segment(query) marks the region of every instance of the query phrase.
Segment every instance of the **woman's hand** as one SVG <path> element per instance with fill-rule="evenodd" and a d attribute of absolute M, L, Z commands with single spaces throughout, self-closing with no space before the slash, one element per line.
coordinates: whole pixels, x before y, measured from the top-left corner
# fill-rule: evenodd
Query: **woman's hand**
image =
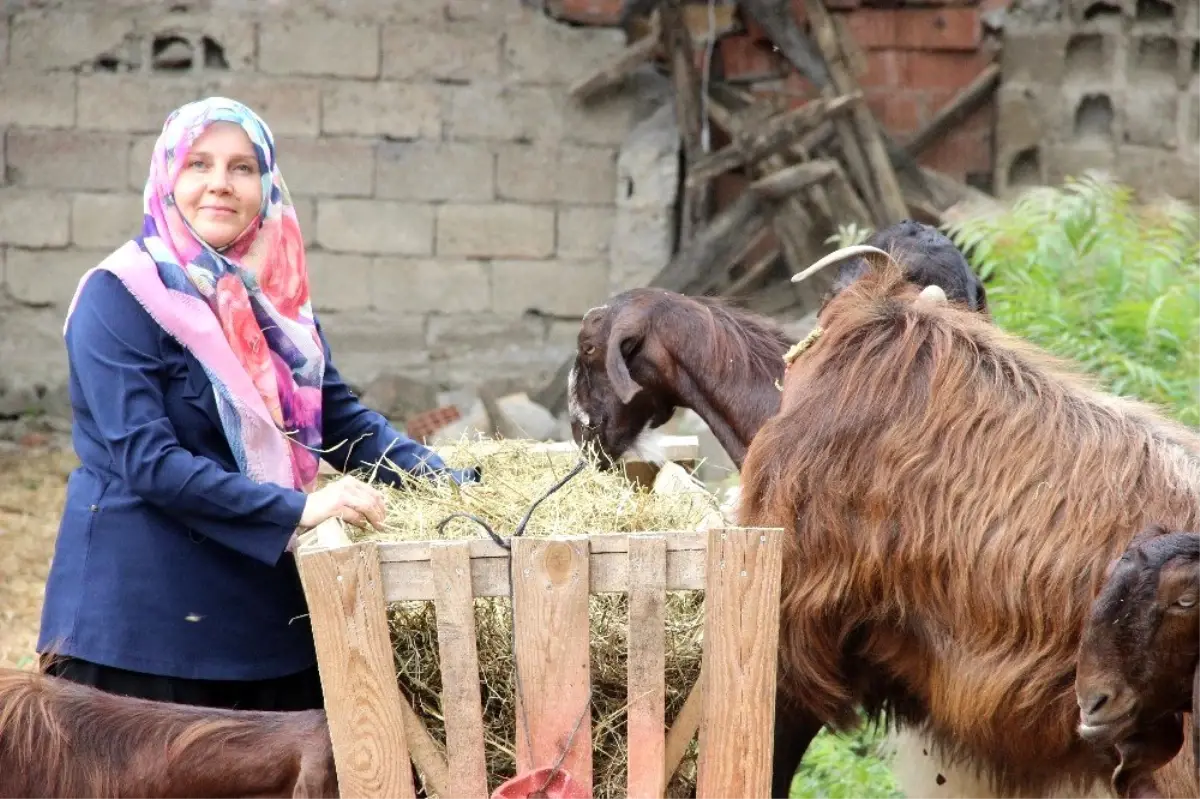
<path fill-rule="evenodd" d="M 331 518 L 339 518 L 358 527 L 365 527 L 369 524 L 377 530 L 382 531 L 386 513 L 383 495 L 376 489 L 352 476 L 345 476 L 312 493 L 307 497 L 300 523 L 301 529 L 310 529 Z"/>

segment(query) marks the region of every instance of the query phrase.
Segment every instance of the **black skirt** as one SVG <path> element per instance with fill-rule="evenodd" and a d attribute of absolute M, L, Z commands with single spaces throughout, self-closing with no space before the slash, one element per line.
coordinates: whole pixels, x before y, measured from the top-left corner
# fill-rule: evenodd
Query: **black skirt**
<path fill-rule="evenodd" d="M 247 710 L 292 711 L 323 708 L 323 695 L 316 665 L 298 673 L 279 678 L 251 681 L 203 680 L 180 678 L 149 674 L 106 666 L 75 658 L 59 656 L 44 659 L 41 665 L 42 672 L 98 688 L 110 693 L 178 704 Z"/>

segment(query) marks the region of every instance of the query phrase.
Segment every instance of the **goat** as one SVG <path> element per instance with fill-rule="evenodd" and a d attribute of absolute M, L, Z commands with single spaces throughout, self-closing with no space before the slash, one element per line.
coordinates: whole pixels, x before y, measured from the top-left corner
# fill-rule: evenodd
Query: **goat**
<path fill-rule="evenodd" d="M 595 443 L 606 466 L 637 445 L 643 433 L 667 422 L 678 407 L 690 408 L 703 419 L 739 469 L 747 447 L 760 426 L 780 408 L 777 382 L 783 378 L 783 358 L 793 341 L 774 321 L 710 297 L 690 297 L 661 289 L 637 288 L 616 295 L 607 304 L 591 310 L 582 318 L 575 363 L 569 373 L 567 396 L 573 437 L 577 443 Z M 932 227 L 908 219 L 875 233 L 864 247 L 839 250 L 816 263 L 798 278 L 836 262 L 840 268 L 825 304 L 854 282 L 867 269 L 859 251 L 881 248 L 912 255 L 909 279 L 917 286 L 939 285 L 950 299 L 986 315 L 986 291 L 952 241 Z"/>
<path fill-rule="evenodd" d="M 338 797 L 338 788 L 324 711 L 266 712 L 202 708 L 117 695 L 59 677 L 17 669 L 0 669 L 0 797 Z"/>
<path fill-rule="evenodd" d="M 1112 787 L 1121 797 L 1148 792 L 1147 775 L 1174 757 L 1184 742 L 1180 714 L 1192 711 L 1193 760 L 1200 762 L 1200 636 L 1200 532 L 1173 532 L 1153 523 L 1139 533 L 1118 560 L 1109 565 L 1104 582 L 1091 607 L 1078 654 L 1076 685 L 1080 736 L 1097 747 L 1115 748 L 1120 762 L 1112 777 Z"/>
<path fill-rule="evenodd" d="M 785 528 L 781 605 L 781 651 L 774 796 L 782 796 L 809 743 L 823 724 L 842 730 L 854 725 L 859 705 L 876 718 L 884 711 L 898 725 L 922 728 L 953 758 L 976 762 L 999 792 L 1007 794 L 1086 788 L 1115 767 L 1110 755 L 1088 748 L 1075 731 L 1074 662 L 1089 603 L 1106 565 L 1128 542 L 1132 531 L 1151 519 L 1183 530 L 1200 524 L 1200 436 L 1137 402 L 1110 396 L 1065 363 L 957 305 L 917 300 L 918 293 L 895 260 L 870 254 L 870 270 L 829 302 L 821 314 L 822 335 L 786 372 L 780 409 L 754 436 L 743 464 L 739 525 Z"/>

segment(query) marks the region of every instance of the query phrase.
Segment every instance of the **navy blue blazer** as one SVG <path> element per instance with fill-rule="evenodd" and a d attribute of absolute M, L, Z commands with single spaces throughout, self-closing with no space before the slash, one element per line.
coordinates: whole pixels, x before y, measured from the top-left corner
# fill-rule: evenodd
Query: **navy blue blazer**
<path fill-rule="evenodd" d="M 66 332 L 73 443 L 82 465 L 68 478 L 66 500 L 46 589 L 38 648 L 115 667 L 174 677 L 247 680 L 287 676 L 314 664 L 315 653 L 308 613 L 294 557 L 284 551 L 300 520 L 306 498 L 303 492 L 253 481 L 240 473 L 221 428 L 212 386 L 199 362 L 159 327 L 115 275 L 101 269 L 86 282 Z M 363 406 L 337 373 L 325 342 L 326 368 L 323 389 L 324 449 L 343 444 L 323 458 L 339 471 L 372 465 L 385 454 L 402 469 L 415 473 L 447 471 L 459 482 L 471 478 L 449 469 L 434 452 L 392 428 L 383 416 Z M 381 466 L 378 480 L 395 484 L 399 476 Z"/>

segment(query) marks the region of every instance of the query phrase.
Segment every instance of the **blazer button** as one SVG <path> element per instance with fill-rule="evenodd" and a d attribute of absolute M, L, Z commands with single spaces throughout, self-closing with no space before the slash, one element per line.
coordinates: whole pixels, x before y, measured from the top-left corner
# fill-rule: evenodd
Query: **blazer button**
<path fill-rule="evenodd" d="M 100 507 L 96 504 L 92 504 L 88 509 L 92 512 L 98 512 L 99 508 Z"/>

